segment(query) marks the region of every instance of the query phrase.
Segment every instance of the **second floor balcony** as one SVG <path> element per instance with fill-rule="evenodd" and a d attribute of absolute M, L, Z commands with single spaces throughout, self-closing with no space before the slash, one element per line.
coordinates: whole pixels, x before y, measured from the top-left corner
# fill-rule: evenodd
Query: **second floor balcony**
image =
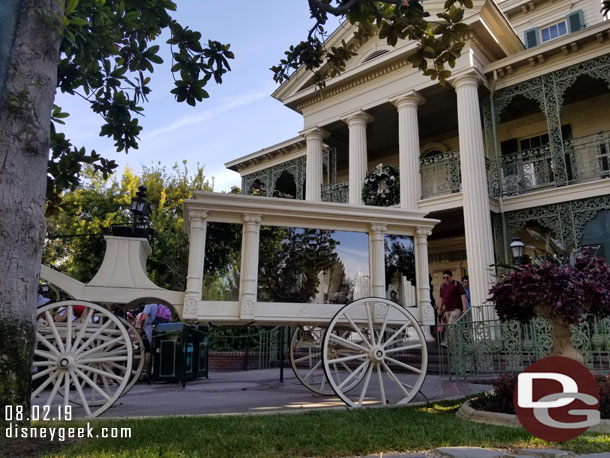
<path fill-rule="evenodd" d="M 493 197 L 510 197 L 540 190 L 580 183 L 596 181 L 610 178 L 610 130 L 566 140 L 558 147 L 552 148 L 548 143 L 537 147 L 503 155 L 498 158 L 486 158 L 486 170 L 489 195 Z M 421 199 L 424 200 L 462 192 L 462 180 L 459 151 L 451 151 L 421 158 L 419 168 L 421 180 Z M 348 203 L 349 185 L 346 180 L 321 186 L 322 200 L 326 202 Z M 268 174 L 270 184 L 273 174 Z M 262 195 L 277 195 L 267 192 Z M 304 176 L 304 161 L 302 167 Z M 296 198 L 301 198 L 298 192 Z"/>
<path fill-rule="evenodd" d="M 489 195 L 495 197 L 508 197 L 549 188 L 610 178 L 610 130 L 564 141 L 559 153 L 553 151 L 549 144 L 501 156 L 498 160 L 486 159 L 487 178 Z M 425 199 L 460 192 L 462 183 L 459 152 L 455 151 L 420 159 L 420 171 L 422 187 L 421 198 Z"/>
<path fill-rule="evenodd" d="M 512 196 L 545 188 L 594 181 L 610 177 L 610 131 L 604 131 L 596 134 L 565 140 L 559 153 L 552 151 L 549 144 L 503 156 L 499 159 L 499 165 L 503 196 Z"/>

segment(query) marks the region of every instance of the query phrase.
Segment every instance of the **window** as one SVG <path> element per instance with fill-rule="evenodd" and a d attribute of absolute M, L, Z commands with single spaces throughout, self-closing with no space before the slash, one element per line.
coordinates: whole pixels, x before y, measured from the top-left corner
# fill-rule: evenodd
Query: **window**
<path fill-rule="evenodd" d="M 500 144 L 501 152 L 505 159 L 503 167 L 504 181 L 503 185 L 506 192 L 515 192 L 542 187 L 555 183 L 555 166 L 551 150 L 549 146 L 549 133 L 539 135 L 520 139 L 515 138 L 504 141 Z M 563 141 L 571 138 L 571 125 L 563 125 L 561 129 Z M 566 169 L 568 180 L 572 180 L 572 171 L 569 154 L 566 154 Z"/>
<path fill-rule="evenodd" d="M 559 37 L 567 34 L 567 24 L 565 20 L 562 21 L 540 29 L 541 42 L 543 43 Z"/>
<path fill-rule="evenodd" d="M 541 28 L 535 28 L 529 29 L 524 32 L 524 42 L 527 49 L 531 48 L 538 45 L 552 40 L 565 35 L 579 31 L 585 27 L 583 11 L 582 10 L 578 10 L 569 14 L 563 19 L 559 21 Z"/>

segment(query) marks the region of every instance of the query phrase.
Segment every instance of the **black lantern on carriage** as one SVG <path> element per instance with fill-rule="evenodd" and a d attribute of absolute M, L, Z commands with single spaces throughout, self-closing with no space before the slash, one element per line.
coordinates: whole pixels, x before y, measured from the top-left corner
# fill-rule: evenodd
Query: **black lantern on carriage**
<path fill-rule="evenodd" d="M 140 186 L 135 196 L 132 200 L 129 209 L 132 215 L 132 225 L 118 224 L 111 225 L 111 232 L 113 236 L 130 237 L 147 238 L 152 246 L 154 239 L 154 232 L 151 227 L 150 218 L 152 211 L 151 205 L 146 199 L 146 194 L 147 188 L 144 186 Z"/>
<path fill-rule="evenodd" d="M 139 236 L 148 237 L 150 230 L 150 223 L 149 218 L 152 212 L 150 204 L 146 199 L 146 194 L 147 188 L 144 186 L 139 186 L 138 191 L 135 198 L 132 198 L 130 209 L 133 216 L 132 236 Z"/>

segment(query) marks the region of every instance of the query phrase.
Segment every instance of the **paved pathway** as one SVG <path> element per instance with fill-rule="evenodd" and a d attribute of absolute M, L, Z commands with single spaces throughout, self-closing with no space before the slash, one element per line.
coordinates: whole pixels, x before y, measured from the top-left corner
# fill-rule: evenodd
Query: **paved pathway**
<path fill-rule="evenodd" d="M 296 411 L 307 409 L 334 408 L 345 408 L 343 402 L 335 396 L 321 396 L 311 392 L 298 381 L 290 369 L 284 369 L 284 383 L 279 382 L 279 369 L 269 369 L 240 372 L 211 374 L 209 379 L 203 379 L 187 383 L 184 389 L 178 384 L 138 384 L 102 415 L 104 417 L 123 417 L 146 416 L 223 414 L 254 413 Z M 422 388 L 425 398 L 419 394 L 412 402 L 425 402 L 426 398 L 431 400 L 455 398 L 490 390 L 491 386 L 461 382 L 453 382 L 436 376 L 428 375 Z"/>

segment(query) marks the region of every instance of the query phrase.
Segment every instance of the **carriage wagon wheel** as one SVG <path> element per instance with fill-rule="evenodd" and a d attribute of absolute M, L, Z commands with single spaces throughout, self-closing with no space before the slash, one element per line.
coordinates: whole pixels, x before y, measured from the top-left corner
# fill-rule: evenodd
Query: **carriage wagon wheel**
<path fill-rule="evenodd" d="M 120 320 L 127 329 L 131 339 L 133 354 L 133 362 L 129 381 L 121 395 L 122 396 L 132 389 L 139 379 L 142 373 L 145 363 L 145 349 L 142 337 L 133 324 L 123 318 L 119 318 Z"/>
<path fill-rule="evenodd" d="M 127 330 L 118 318 L 105 308 L 89 302 L 71 300 L 46 305 L 38 309 L 37 340 L 35 354 L 33 381 L 43 380 L 32 393 L 32 405 L 79 404 L 88 418 L 98 416 L 110 407 L 124 391 L 129 381 L 133 363 L 133 353 L 132 344 Z M 75 314 L 76 305 L 85 307 L 80 317 Z"/>
<path fill-rule="evenodd" d="M 336 393 L 348 406 L 357 407 L 368 405 L 406 404 L 416 395 L 424 381 L 427 369 L 428 359 L 425 337 L 417 321 L 406 309 L 386 299 L 380 298 L 362 298 L 344 307 L 333 317 L 324 338 L 322 356 L 324 371 L 329 383 Z M 341 363 L 349 364 L 354 368 L 352 374 L 346 378 L 337 378 L 332 368 Z M 364 377 L 357 389 L 348 394 L 346 389 L 354 377 Z M 349 350 L 351 354 L 343 357 L 337 350 Z M 346 339 L 342 333 L 351 334 L 351 339 Z"/>
<path fill-rule="evenodd" d="M 298 380 L 306 387 L 315 393 L 327 396 L 336 395 L 326 378 L 322 364 L 322 346 L 324 335 L 326 329 L 318 326 L 298 326 L 293 334 L 290 345 L 290 359 L 292 368 Z M 341 380 L 351 375 L 353 368 L 344 363 L 334 364 L 332 368 L 336 378 Z M 351 349 L 339 348 L 335 345 L 331 345 L 331 352 L 335 352 L 335 356 L 347 356 L 354 353 Z M 348 391 L 357 385 L 362 378 L 362 374 L 352 378 L 352 381 L 343 390 Z M 344 338 L 349 339 L 351 336 L 349 332 L 341 331 Z"/>
<path fill-rule="evenodd" d="M 131 341 L 133 353 L 131 375 L 130 373 L 129 381 L 121 395 L 122 396 L 129 392 L 138 381 L 144 368 L 145 360 L 145 347 L 141 336 L 137 329 L 128 321 L 121 317 L 117 317 L 127 329 Z M 98 396 L 93 391 L 92 398 L 88 400 L 89 407 L 102 405 L 106 400 Z M 104 364 L 111 370 L 118 369 L 123 370 L 120 366 L 124 366 L 124 362 L 112 362 Z M 81 406 L 82 402 L 78 396 L 70 401 Z M 58 393 L 61 395 L 61 391 Z"/>

